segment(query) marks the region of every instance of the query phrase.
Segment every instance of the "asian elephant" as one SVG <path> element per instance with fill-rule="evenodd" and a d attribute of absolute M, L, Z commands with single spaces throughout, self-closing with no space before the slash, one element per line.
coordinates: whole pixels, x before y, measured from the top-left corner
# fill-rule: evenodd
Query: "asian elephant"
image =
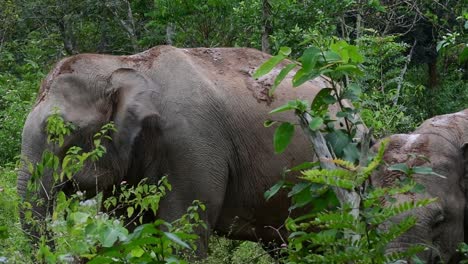
<path fill-rule="evenodd" d="M 258 80 L 251 77 L 254 70 L 270 56 L 254 49 L 238 48 L 208 48 L 181 49 L 168 46 L 159 46 L 135 55 L 121 56 L 82 54 L 67 58 L 59 62 L 42 83 L 36 103 L 27 118 L 22 135 L 22 157 L 29 162 L 38 163 L 44 150 L 51 148 L 45 133 L 46 121 L 56 108 L 60 109 L 60 113 L 64 120 L 75 124 L 75 130 L 66 137 L 62 148 L 53 148 L 55 154 L 62 158 L 70 146 L 79 146 L 86 150 L 90 148 L 94 134 L 106 123 L 114 121 L 117 131 L 112 136 L 112 141 L 104 143 L 108 152 L 96 164 L 87 164 L 82 172 L 73 177 L 79 188 L 91 195 L 97 191 L 110 191 L 113 185 L 125 181 L 135 184 L 144 177 L 156 182 L 162 175 L 167 175 L 173 189 L 160 205 L 159 216 L 168 221 L 178 218 L 196 198 L 206 204 L 207 210 L 204 216 L 209 228 L 202 236 L 201 251 L 206 247 L 208 234 L 214 229 L 221 234 L 228 234 L 235 239 L 272 241 L 278 238 L 278 233 L 272 227 L 280 227 L 288 215 L 289 199 L 283 194 L 267 202 L 262 194 L 280 179 L 284 168 L 313 159 L 312 149 L 306 138 L 297 132 L 291 144 L 283 154 L 275 155 L 272 142 L 274 129 L 264 127 L 263 122 L 269 118 L 284 121 L 296 121 L 294 113 L 281 113 L 271 117 L 269 111 L 295 98 L 312 100 L 319 90 L 327 86 L 327 79 L 320 77 L 295 90 L 291 86 L 291 74 L 278 88 L 274 96 L 267 95 L 275 76 L 271 74 Z M 30 175 L 25 169 L 18 175 L 18 193 L 27 200 L 26 188 Z M 42 190 L 50 190 L 52 175 L 45 174 L 42 179 L 43 187 L 37 196 L 45 198 L 47 194 Z M 39 218 L 44 216 L 48 209 L 45 205 L 33 204 L 35 213 Z M 76 187 L 67 181 L 60 185 L 61 189 L 69 193 L 76 191 Z M 336 106 L 331 106 L 333 112 L 337 112 Z"/>
<path fill-rule="evenodd" d="M 393 218 L 391 222 L 397 222 L 410 214 L 417 217 L 417 223 L 402 236 L 393 241 L 388 248 L 388 252 L 396 252 L 406 249 L 409 245 L 420 244 L 427 246 L 428 250 L 419 254 L 420 258 L 426 263 L 458 263 L 458 255 L 456 251 L 458 244 L 466 240 L 467 236 L 465 229 L 468 225 L 465 215 L 467 204 L 466 182 L 468 177 L 468 109 L 457 113 L 437 116 L 427 120 L 411 134 L 397 134 L 389 137 L 389 144 L 383 159 L 387 164 L 406 163 L 409 167 L 418 166 L 431 167 L 433 171 L 445 177 L 445 178 L 429 174 L 413 174 L 414 179 L 425 187 L 424 191 L 420 193 L 409 193 L 395 197 L 397 202 L 410 201 L 414 199 L 431 198 L 437 198 L 436 202 Z M 397 178 L 404 177 L 401 173 L 389 170 L 384 165 L 372 178 L 372 183 L 377 186 L 391 186 Z M 426 158 L 414 156 L 410 158 L 411 154 L 421 155 Z"/>

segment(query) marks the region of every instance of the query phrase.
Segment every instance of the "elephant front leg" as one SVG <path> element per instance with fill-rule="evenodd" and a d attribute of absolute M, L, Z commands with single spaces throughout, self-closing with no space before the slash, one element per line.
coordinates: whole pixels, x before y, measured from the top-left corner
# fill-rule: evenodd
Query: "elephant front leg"
<path fill-rule="evenodd" d="M 193 201 L 198 200 L 206 206 L 206 211 L 199 210 L 200 219 L 206 224 L 206 228 L 199 226 L 195 231 L 199 238 L 196 251 L 197 257 L 205 258 L 208 250 L 208 241 L 213 228 L 215 227 L 222 208 L 225 194 L 227 181 L 227 169 L 209 169 L 203 166 L 204 162 L 195 165 L 191 161 L 192 167 L 179 166 L 168 175 L 169 182 L 172 186 L 172 191 L 162 200 L 158 214 L 158 217 L 166 221 L 171 222 L 179 218 L 186 213 L 188 208 L 193 204 Z"/>

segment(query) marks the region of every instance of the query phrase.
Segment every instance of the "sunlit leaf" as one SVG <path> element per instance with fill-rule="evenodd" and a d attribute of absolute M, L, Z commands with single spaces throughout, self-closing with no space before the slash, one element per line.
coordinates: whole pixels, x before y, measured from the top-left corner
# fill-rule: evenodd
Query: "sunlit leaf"
<path fill-rule="evenodd" d="M 290 63 L 292 64 L 289 64 L 281 70 L 277 77 L 275 78 L 274 83 L 272 87 L 269 91 L 269 95 L 272 96 L 274 93 L 279 84 L 281 83 L 291 70 L 295 68 L 297 65 L 294 63 Z"/>

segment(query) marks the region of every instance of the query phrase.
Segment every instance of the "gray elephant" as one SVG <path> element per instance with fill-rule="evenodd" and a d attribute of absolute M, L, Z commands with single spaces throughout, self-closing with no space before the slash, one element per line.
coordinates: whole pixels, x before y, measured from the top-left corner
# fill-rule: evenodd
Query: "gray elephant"
<path fill-rule="evenodd" d="M 410 166 L 420 166 L 431 167 L 433 171 L 447 178 L 439 177 L 435 175 L 415 174 L 414 177 L 416 181 L 424 186 L 425 190 L 421 193 L 412 193 L 395 197 L 399 202 L 425 198 L 438 198 L 436 202 L 397 217 L 391 220 L 397 222 L 409 214 L 417 216 L 418 220 L 415 226 L 402 236 L 391 243 L 388 248 L 388 252 L 397 252 L 409 247 L 409 245 L 420 244 L 428 246 L 429 250 L 420 254 L 420 258 L 426 263 L 458 263 L 459 256 L 456 251 L 458 244 L 465 240 L 465 226 L 468 222 L 464 219 L 466 207 L 466 181 L 468 177 L 468 109 L 457 113 L 437 116 L 426 121 L 416 130 L 410 134 L 398 134 L 389 137 L 389 145 L 384 156 L 386 164 L 406 163 Z M 372 178 L 373 184 L 377 186 L 391 186 L 395 181 L 397 177 L 403 177 L 400 172 L 390 171 L 384 165 Z M 408 158 L 409 154 L 422 155 L 429 159 L 421 158 Z"/>
<path fill-rule="evenodd" d="M 122 181 L 136 183 L 143 178 L 150 178 L 154 181 L 167 174 L 173 189 L 162 202 L 158 215 L 168 221 L 179 218 L 194 199 L 202 200 L 208 208 L 205 217 L 210 230 L 201 235 L 202 241 L 201 253 L 206 249 L 208 233 L 214 230 L 221 234 L 229 234 L 234 239 L 272 241 L 278 239 L 278 232 L 267 226 L 280 227 L 288 215 L 289 201 L 283 194 L 267 202 L 263 197 L 265 191 L 280 180 L 283 169 L 312 159 L 312 150 L 305 137 L 297 133 L 288 149 L 281 155 L 274 155 L 272 140 L 274 129 L 263 127 L 263 122 L 270 117 L 268 112 L 292 99 L 312 99 L 328 82 L 322 78 L 312 80 L 299 89 L 291 89 L 291 75 L 281 84 L 273 98 L 267 94 L 273 80 L 272 74 L 255 81 L 251 76 L 255 68 L 268 59 L 268 55 L 253 49 L 236 48 L 198 49 L 182 49 L 166 46 L 160 46 L 132 56 L 119 56 L 83 54 L 67 58 L 58 63 L 42 83 L 37 101 L 29 115 L 25 124 L 22 137 L 22 156 L 29 162 L 35 163 L 39 161 L 44 150 L 50 147 L 44 130 L 47 118 L 53 113 L 55 107 L 59 108 L 64 119 L 76 125 L 75 131 L 65 139 L 64 147 L 53 150 L 59 157 L 63 157 L 67 148 L 74 145 L 89 149 L 95 132 L 104 124 L 113 121 L 118 131 L 112 135 L 113 140 L 105 145 L 108 153 L 95 164 L 87 164 L 84 170 L 74 177 L 80 189 L 92 195 L 98 190 L 106 192 Z M 26 185 L 31 176 L 24 169 L 18 175 L 18 193 L 27 199 Z M 43 191 L 51 189 L 51 175 L 44 175 L 39 197 L 45 198 L 47 194 Z M 36 215 L 40 218 L 49 210 L 43 205 L 33 204 Z M 297 120 L 292 113 L 282 113 L 274 117 L 279 120 Z M 70 193 L 76 190 L 69 182 L 60 185 L 62 189 Z"/>

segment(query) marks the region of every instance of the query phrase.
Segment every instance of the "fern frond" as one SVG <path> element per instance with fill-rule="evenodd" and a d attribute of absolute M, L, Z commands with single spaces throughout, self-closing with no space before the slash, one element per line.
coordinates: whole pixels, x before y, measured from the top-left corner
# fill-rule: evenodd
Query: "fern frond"
<path fill-rule="evenodd" d="M 376 245 L 375 243 L 376 248 L 384 249 L 388 244 L 390 242 L 394 240 L 398 237 L 402 235 L 415 225 L 417 221 L 417 217 L 407 217 L 398 223 L 394 224 L 390 224 L 392 225 L 384 232 L 380 234 L 380 236 L 379 241 L 376 241 Z"/>
<path fill-rule="evenodd" d="M 431 203 L 437 200 L 437 198 L 433 198 L 429 199 L 423 199 L 416 201 L 408 201 L 387 207 L 382 208 L 382 212 L 374 214 L 372 218 L 370 220 L 370 224 L 377 225 L 382 223 L 395 216 L 400 214 L 417 208 L 426 206 Z"/>
<path fill-rule="evenodd" d="M 312 222 L 315 226 L 325 227 L 328 229 L 350 229 L 354 230 L 358 227 L 358 223 L 356 223 L 356 219 L 352 215 L 348 213 L 344 213 L 340 211 L 334 212 L 327 212 L 318 214 Z"/>
<path fill-rule="evenodd" d="M 402 252 L 396 252 L 388 254 L 385 257 L 385 263 L 394 263 L 399 260 L 404 260 L 421 252 L 425 250 L 427 248 L 421 245 L 415 245 L 410 247 L 409 248 Z"/>
<path fill-rule="evenodd" d="M 364 176 L 369 176 L 372 172 L 376 170 L 381 163 L 382 163 L 384 154 L 387 147 L 389 143 L 389 141 L 390 140 L 386 139 L 381 142 L 381 143 L 377 154 L 366 168 L 365 166 L 360 174 Z"/>
<path fill-rule="evenodd" d="M 301 172 L 305 176 L 299 177 L 305 180 L 316 183 L 334 186 L 341 188 L 350 190 L 355 188 L 355 182 L 351 179 L 353 179 L 354 173 L 346 170 L 341 169 L 325 170 L 319 170 L 313 169 L 315 170 L 309 170 Z"/>
<path fill-rule="evenodd" d="M 351 171 L 355 171 L 359 168 L 357 166 L 352 163 L 352 162 L 340 159 L 333 159 L 332 162 L 339 166 Z"/>

